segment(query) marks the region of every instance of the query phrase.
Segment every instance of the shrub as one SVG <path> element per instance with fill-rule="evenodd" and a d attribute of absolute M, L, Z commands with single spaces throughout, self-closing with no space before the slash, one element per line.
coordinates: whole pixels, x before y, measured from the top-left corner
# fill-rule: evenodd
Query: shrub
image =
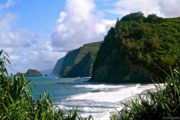
<path fill-rule="evenodd" d="M 179 68 L 172 70 L 171 74 L 167 77 L 166 82 L 162 85 L 159 84 L 154 86 L 156 86 L 156 92 L 154 91 L 147 91 L 147 93 L 139 96 L 131 100 L 126 103 L 124 103 L 125 107 L 119 112 L 118 113 L 111 116 L 112 119 L 115 120 L 119 119 L 120 120 L 154 120 L 169 119 L 173 119 L 177 117 L 180 117 L 180 72 Z"/>
<path fill-rule="evenodd" d="M 87 118 L 83 118 L 77 113 L 77 109 L 70 110 L 70 111 L 66 113 L 59 109 L 54 107 L 50 98 L 48 94 L 45 93 L 39 96 L 40 97 L 36 100 L 35 101 L 32 97 L 31 88 L 29 85 L 30 80 L 29 82 L 23 75 L 16 75 L 18 76 L 10 75 L 8 73 L 6 67 L 10 63 L 8 59 L 8 54 L 1 50 L 0 53 L 0 119 L 3 120 L 54 120 L 81 120 L 86 119 L 84 120 L 89 120 L 94 119 L 90 116 Z"/>

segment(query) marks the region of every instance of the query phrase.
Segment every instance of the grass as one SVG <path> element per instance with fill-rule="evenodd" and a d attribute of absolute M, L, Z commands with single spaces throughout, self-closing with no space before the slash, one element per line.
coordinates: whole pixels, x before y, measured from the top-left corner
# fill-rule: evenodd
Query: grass
<path fill-rule="evenodd" d="M 45 93 L 41 94 L 37 100 L 34 100 L 32 97 L 31 87 L 29 85 L 29 81 L 25 79 L 24 75 L 18 75 L 16 76 L 8 74 L 6 67 L 10 63 L 8 59 L 8 54 L 3 51 L 0 51 L 0 120 L 58 120 L 93 120 L 92 115 L 87 118 L 83 118 L 78 114 L 77 109 L 73 109 L 68 112 L 63 111 L 57 107 L 54 107 L 50 98 L 48 94 Z M 163 86 L 158 84 L 156 87 L 156 92 L 150 91 L 131 100 L 126 103 L 124 103 L 125 107 L 120 111 L 116 113 L 112 113 L 110 119 L 113 120 L 151 120 L 172 119 L 176 119 L 180 117 L 180 68 L 171 70 L 171 74 L 167 77 L 166 81 Z"/>
<path fill-rule="evenodd" d="M 0 120 L 93 120 L 92 115 L 87 118 L 83 118 L 78 114 L 77 109 L 73 109 L 68 112 L 64 112 L 57 107 L 56 108 L 54 107 L 50 98 L 48 94 L 44 93 L 40 95 L 38 99 L 36 100 L 33 99 L 32 96 L 31 88 L 29 84 L 30 81 L 26 80 L 26 78 L 22 75 L 16 75 L 18 76 L 10 75 L 8 73 L 6 67 L 10 63 L 8 59 L 9 58 L 8 54 L 1 50 L 0 53 Z"/>
<path fill-rule="evenodd" d="M 180 70 L 178 67 L 177 69 L 171 70 L 171 74 L 167 77 L 165 82 L 163 86 L 159 84 L 157 85 L 156 86 L 156 93 L 154 90 L 154 92 L 149 90 L 146 94 L 140 95 L 124 104 L 125 107 L 122 110 L 111 116 L 111 120 L 154 120 L 171 119 L 169 120 L 176 119 L 180 119 Z"/>

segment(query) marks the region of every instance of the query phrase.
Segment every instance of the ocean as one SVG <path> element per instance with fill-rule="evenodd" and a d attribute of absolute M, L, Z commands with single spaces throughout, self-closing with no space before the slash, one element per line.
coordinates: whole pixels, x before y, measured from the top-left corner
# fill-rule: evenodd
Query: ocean
<path fill-rule="evenodd" d="M 147 90 L 148 89 L 153 89 L 155 88 L 153 84 L 121 84 L 117 85 L 103 84 L 93 84 L 88 82 L 89 78 L 65 78 L 53 77 L 44 76 L 40 77 L 29 77 L 27 78 L 31 81 L 32 91 L 34 99 L 37 99 L 40 94 L 44 92 L 46 92 L 49 94 L 53 101 L 54 105 L 60 108 L 65 111 L 68 110 L 72 109 L 73 107 L 77 107 L 79 112 L 80 113 L 82 117 L 86 117 L 90 115 L 92 115 L 93 116 L 95 120 L 108 120 L 111 113 L 122 109 L 123 107 L 122 101 L 123 102 L 124 102 L 128 100 L 134 96 L 143 92 Z"/>

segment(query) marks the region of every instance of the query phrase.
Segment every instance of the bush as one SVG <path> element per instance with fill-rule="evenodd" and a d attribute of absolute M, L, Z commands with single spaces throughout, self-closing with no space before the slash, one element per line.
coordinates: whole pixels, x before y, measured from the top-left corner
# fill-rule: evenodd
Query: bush
<path fill-rule="evenodd" d="M 6 67 L 6 65 L 10 64 L 9 60 L 8 59 L 8 54 L 1 50 L 0 53 L 0 119 L 3 120 L 54 120 L 81 120 L 86 119 L 84 120 L 89 120 L 93 119 L 90 115 L 89 118 L 83 118 L 77 113 L 77 109 L 74 109 L 66 113 L 59 109 L 54 107 L 51 100 L 49 96 L 45 93 L 39 96 L 38 100 L 35 101 L 32 97 L 31 88 L 29 85 L 30 80 L 29 82 L 23 75 L 16 75 L 18 76 L 10 75 L 8 73 Z"/>
<path fill-rule="evenodd" d="M 146 94 L 140 95 L 134 99 L 129 101 L 123 105 L 125 105 L 125 106 L 119 113 L 115 114 L 113 114 L 111 118 L 114 120 L 154 120 L 169 119 L 173 119 L 177 117 L 180 117 L 180 72 L 179 68 L 177 69 L 172 70 L 171 75 L 168 76 L 165 83 L 162 85 L 158 84 L 157 86 L 156 84 L 156 92 L 150 91 L 149 89 Z"/>

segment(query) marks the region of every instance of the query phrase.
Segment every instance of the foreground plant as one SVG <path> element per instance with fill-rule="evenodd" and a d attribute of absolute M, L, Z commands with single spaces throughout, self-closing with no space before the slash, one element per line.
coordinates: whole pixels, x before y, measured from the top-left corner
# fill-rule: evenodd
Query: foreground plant
<path fill-rule="evenodd" d="M 33 99 L 31 91 L 29 84 L 30 81 L 26 80 L 24 76 L 22 75 L 16 75 L 18 76 L 10 75 L 8 73 L 6 67 L 10 63 L 8 59 L 8 54 L 1 50 L 0 53 L 0 120 L 51 120 L 90 120 L 94 119 L 90 116 L 87 118 L 83 118 L 78 114 L 77 109 L 74 109 L 68 112 L 64 112 L 58 108 L 54 107 L 51 100 L 49 96 L 45 93 L 39 96 L 40 97 L 36 100 Z"/>
<path fill-rule="evenodd" d="M 116 114 L 113 114 L 111 117 L 112 120 L 152 120 L 171 119 L 180 119 L 180 69 L 178 68 L 173 70 L 172 70 L 171 74 L 166 78 L 166 81 L 163 86 L 159 84 L 160 85 L 156 85 L 156 92 L 154 91 L 147 91 L 147 93 L 143 95 L 140 95 L 134 99 L 124 104 L 125 106 L 121 111 Z"/>

